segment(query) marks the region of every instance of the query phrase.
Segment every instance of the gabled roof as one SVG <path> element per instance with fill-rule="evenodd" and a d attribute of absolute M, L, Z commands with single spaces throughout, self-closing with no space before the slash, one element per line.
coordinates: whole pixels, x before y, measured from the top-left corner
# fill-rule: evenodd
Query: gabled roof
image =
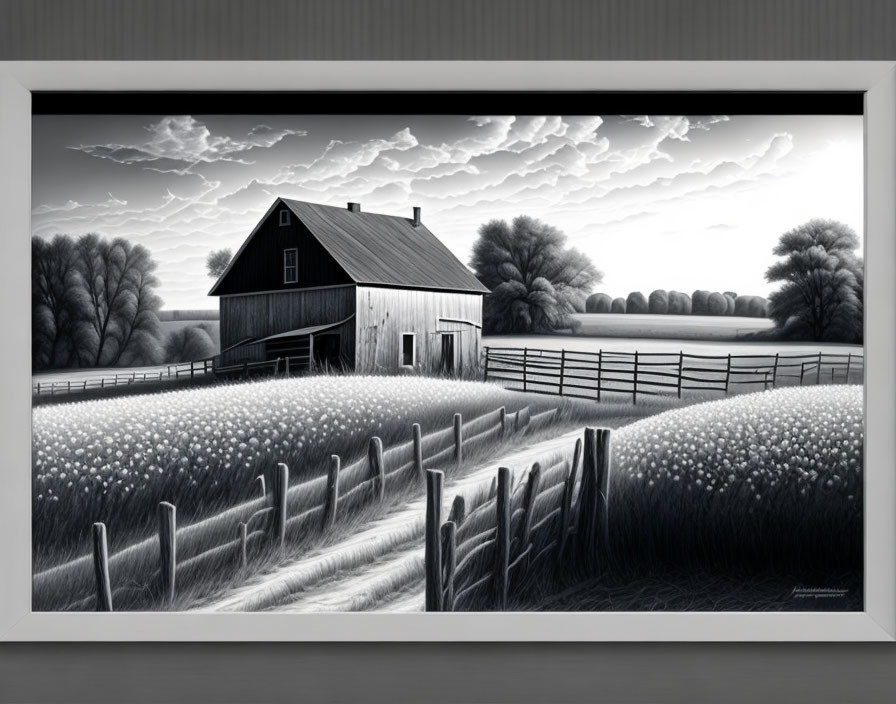
<path fill-rule="evenodd" d="M 354 211 L 345 208 L 279 198 L 267 213 L 267 218 L 278 202 L 284 203 L 308 229 L 355 283 L 359 284 L 468 292 L 485 294 L 490 292 L 451 252 L 446 246 L 421 223 L 415 226 L 410 218 Z M 256 227 L 209 293 L 214 296 L 216 290 L 258 229 Z"/>

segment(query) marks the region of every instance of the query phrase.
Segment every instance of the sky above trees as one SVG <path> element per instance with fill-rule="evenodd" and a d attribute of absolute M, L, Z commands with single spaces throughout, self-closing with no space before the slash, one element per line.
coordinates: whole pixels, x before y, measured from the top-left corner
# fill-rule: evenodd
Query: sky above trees
<path fill-rule="evenodd" d="M 213 308 L 205 262 L 210 249 L 237 248 L 277 196 L 341 206 L 357 201 L 365 211 L 411 216 L 412 206 L 422 206 L 424 223 L 464 262 L 469 264 L 478 229 L 486 221 L 526 215 L 540 219 L 567 234 L 569 244 L 586 253 L 605 277 L 596 290 L 623 297 L 631 291 L 710 289 L 767 296 L 776 286 L 763 279 L 781 234 L 812 218 L 838 219 L 862 235 L 863 199 L 862 116 L 328 116 L 38 115 L 33 118 L 33 235 L 98 233 L 110 237 L 125 237 L 148 248 L 157 262 L 164 308 Z"/>

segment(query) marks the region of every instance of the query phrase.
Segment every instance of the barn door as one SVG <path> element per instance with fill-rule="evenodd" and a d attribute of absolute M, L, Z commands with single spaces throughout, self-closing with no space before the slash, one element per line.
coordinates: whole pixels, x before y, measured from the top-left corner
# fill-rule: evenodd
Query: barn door
<path fill-rule="evenodd" d="M 441 354 L 439 370 L 440 374 L 449 375 L 453 375 L 455 367 L 455 342 L 453 333 L 443 333 L 441 336 Z"/>

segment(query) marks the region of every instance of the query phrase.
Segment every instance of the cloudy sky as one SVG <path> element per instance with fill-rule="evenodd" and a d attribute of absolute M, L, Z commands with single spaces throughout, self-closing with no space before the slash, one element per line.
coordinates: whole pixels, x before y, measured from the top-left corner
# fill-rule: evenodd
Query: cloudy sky
<path fill-rule="evenodd" d="M 468 263 L 478 227 L 491 219 L 530 215 L 556 226 L 605 273 L 597 289 L 616 296 L 659 288 L 692 291 L 697 288 L 767 295 L 771 289 L 762 276 L 773 260 L 771 249 L 781 233 L 815 216 L 840 220 L 863 235 L 862 116 L 369 116 L 37 115 L 33 124 L 33 235 L 94 232 L 144 243 L 156 258 L 165 308 L 214 308 L 204 264 L 208 251 L 228 246 L 235 251 L 277 196 L 341 206 L 357 200 L 365 211 L 410 216 L 413 205 L 422 206 L 424 223 L 463 261 Z"/>

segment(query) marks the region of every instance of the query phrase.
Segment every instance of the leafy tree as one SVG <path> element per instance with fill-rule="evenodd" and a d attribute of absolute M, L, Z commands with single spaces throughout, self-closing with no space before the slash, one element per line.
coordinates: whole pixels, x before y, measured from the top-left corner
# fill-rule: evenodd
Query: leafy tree
<path fill-rule="evenodd" d="M 780 282 L 784 285 L 769 296 L 770 316 L 784 337 L 817 341 L 857 342 L 862 339 L 863 297 L 863 276 L 861 259 L 855 254 L 860 242 L 856 233 L 843 223 L 824 219 L 813 219 L 783 234 L 773 252 L 784 259 L 772 265 L 766 273 L 766 280 L 772 283 Z"/>
<path fill-rule="evenodd" d="M 611 313 L 618 314 L 622 314 L 626 313 L 626 299 L 619 297 L 614 299 L 611 304 Z"/>
<path fill-rule="evenodd" d="M 667 314 L 668 312 L 669 299 L 668 294 L 665 290 L 655 290 L 649 295 L 648 302 L 648 309 L 651 314 Z"/>
<path fill-rule="evenodd" d="M 668 297 L 668 313 L 675 315 L 690 315 L 692 306 L 690 297 L 685 293 L 674 291 L 670 291 Z"/>
<path fill-rule="evenodd" d="M 602 275 L 585 255 L 573 248 L 566 248 L 566 236 L 554 227 L 527 216 L 518 216 L 510 224 L 502 220 L 493 220 L 479 227 L 479 236 L 474 246 L 471 264 L 478 278 L 491 292 L 484 300 L 483 323 L 484 333 L 521 333 L 546 332 L 575 326 L 570 314 L 585 309 L 585 299 L 593 285 L 601 281 Z"/>
<path fill-rule="evenodd" d="M 626 313 L 633 314 L 645 314 L 649 312 L 648 302 L 644 295 L 640 292 L 631 292 L 626 299 Z"/>
<path fill-rule="evenodd" d="M 723 294 L 726 304 L 726 310 L 724 315 L 730 316 L 734 315 L 736 305 L 735 298 L 728 293 Z"/>
<path fill-rule="evenodd" d="M 706 290 L 695 290 L 692 295 L 691 304 L 691 313 L 694 315 L 709 315 L 709 310 L 708 301 L 710 294 L 710 292 Z"/>
<path fill-rule="evenodd" d="M 594 293 L 586 299 L 586 305 L 585 309 L 587 313 L 609 313 L 611 310 L 612 300 L 610 296 L 605 293 Z"/>
<path fill-rule="evenodd" d="M 35 238 L 32 242 L 32 331 L 33 363 L 36 368 L 53 368 L 75 366 L 109 366 L 153 364 L 161 358 L 160 327 L 157 315 L 161 302 L 155 291 L 159 284 L 154 272 L 156 265 L 147 249 L 121 238 L 106 241 L 94 233 L 77 238 L 61 235 L 48 242 Z"/>
<path fill-rule="evenodd" d="M 206 326 L 202 325 L 183 327 L 173 331 L 167 337 L 164 350 L 166 363 L 176 363 L 189 362 L 207 358 L 215 354 L 216 347 Z"/>
<path fill-rule="evenodd" d="M 224 272 L 232 257 L 232 251 L 228 248 L 223 248 L 209 253 L 206 260 L 206 265 L 208 276 L 214 279 L 218 279 Z"/>
<path fill-rule="evenodd" d="M 712 292 L 707 299 L 707 308 L 706 315 L 717 316 L 723 316 L 727 314 L 728 304 L 726 297 L 722 294 L 717 292 Z"/>

